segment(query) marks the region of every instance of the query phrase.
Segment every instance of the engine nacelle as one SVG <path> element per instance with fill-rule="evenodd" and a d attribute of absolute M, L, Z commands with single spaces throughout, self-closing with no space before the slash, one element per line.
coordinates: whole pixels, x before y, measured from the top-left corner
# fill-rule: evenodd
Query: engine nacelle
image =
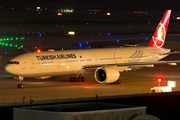
<path fill-rule="evenodd" d="M 112 83 L 118 80 L 120 76 L 120 74 L 118 70 L 112 67 L 100 67 L 98 68 L 97 68 L 94 75 L 97 82 L 100 83 Z"/>

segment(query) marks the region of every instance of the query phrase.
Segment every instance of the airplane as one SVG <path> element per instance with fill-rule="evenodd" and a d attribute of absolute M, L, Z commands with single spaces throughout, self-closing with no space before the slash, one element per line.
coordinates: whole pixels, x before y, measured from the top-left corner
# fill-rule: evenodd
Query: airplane
<path fill-rule="evenodd" d="M 10 60 L 5 67 L 6 71 L 11 74 L 14 75 L 14 79 L 19 80 L 18 88 L 24 88 L 22 82 L 24 78 L 32 77 L 38 79 L 44 79 L 52 77 L 50 76 L 72 75 L 76 77 L 70 77 L 70 81 L 80 81 L 84 83 L 85 79 L 84 75 L 88 74 L 93 71 L 95 79 L 99 83 L 110 83 L 119 84 L 121 83 L 120 78 L 120 72 L 134 70 L 132 69 L 137 69 L 145 67 L 154 67 L 155 64 L 162 64 L 177 65 L 180 61 L 180 60 L 172 61 L 158 61 L 170 54 L 173 54 L 177 52 L 170 52 L 170 49 L 163 48 L 164 42 L 165 42 L 166 32 L 168 27 L 171 11 L 167 9 L 164 15 L 150 41 L 148 45 L 144 47 L 129 47 L 109 48 L 87 49 L 69 50 L 53 51 L 31 52 L 20 55 Z"/>

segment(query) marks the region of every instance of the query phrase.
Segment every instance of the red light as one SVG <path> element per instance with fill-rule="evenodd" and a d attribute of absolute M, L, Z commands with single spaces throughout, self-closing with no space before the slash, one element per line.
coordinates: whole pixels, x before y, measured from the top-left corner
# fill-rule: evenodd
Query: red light
<path fill-rule="evenodd" d="M 39 53 L 42 51 L 39 49 L 36 51 Z"/>
<path fill-rule="evenodd" d="M 159 77 L 156 79 L 158 83 L 162 83 L 163 79 L 164 78 Z"/>
<path fill-rule="evenodd" d="M 158 80 L 158 82 L 161 82 L 162 81 L 160 77 Z"/>
<path fill-rule="evenodd" d="M 57 13 L 58 16 L 61 16 L 63 14 L 61 13 Z"/>

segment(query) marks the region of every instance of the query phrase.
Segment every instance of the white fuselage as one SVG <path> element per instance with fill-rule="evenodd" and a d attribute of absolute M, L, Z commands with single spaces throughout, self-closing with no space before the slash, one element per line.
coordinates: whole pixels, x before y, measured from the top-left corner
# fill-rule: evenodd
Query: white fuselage
<path fill-rule="evenodd" d="M 157 61 L 167 56 L 168 55 L 162 55 L 162 53 L 165 53 L 171 51 L 168 49 L 161 48 L 147 47 L 125 47 L 121 48 L 112 48 L 92 49 L 70 50 L 59 51 L 55 51 L 49 52 L 47 51 L 39 53 L 35 52 L 26 53 L 18 56 L 12 59 L 12 63 L 11 64 L 7 64 L 6 68 L 5 66 L 6 71 L 14 75 L 14 76 L 31 77 L 51 76 L 70 75 L 84 74 L 88 74 L 88 70 L 82 68 L 83 66 L 100 65 L 116 64 L 121 63 L 143 62 L 150 62 Z M 20 63 L 18 64 L 13 64 L 12 65 L 13 61 Z M 123 70 L 126 68 L 122 68 Z"/>

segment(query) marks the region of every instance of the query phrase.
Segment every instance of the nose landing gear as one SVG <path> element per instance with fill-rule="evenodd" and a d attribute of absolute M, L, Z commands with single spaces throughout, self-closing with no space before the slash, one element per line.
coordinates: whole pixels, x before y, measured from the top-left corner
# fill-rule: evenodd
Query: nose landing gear
<path fill-rule="evenodd" d="M 19 85 L 18 83 L 17 88 L 23 88 L 24 86 L 22 83 L 22 81 L 24 78 L 20 76 L 19 77 L 15 77 L 13 78 L 19 81 Z"/>

